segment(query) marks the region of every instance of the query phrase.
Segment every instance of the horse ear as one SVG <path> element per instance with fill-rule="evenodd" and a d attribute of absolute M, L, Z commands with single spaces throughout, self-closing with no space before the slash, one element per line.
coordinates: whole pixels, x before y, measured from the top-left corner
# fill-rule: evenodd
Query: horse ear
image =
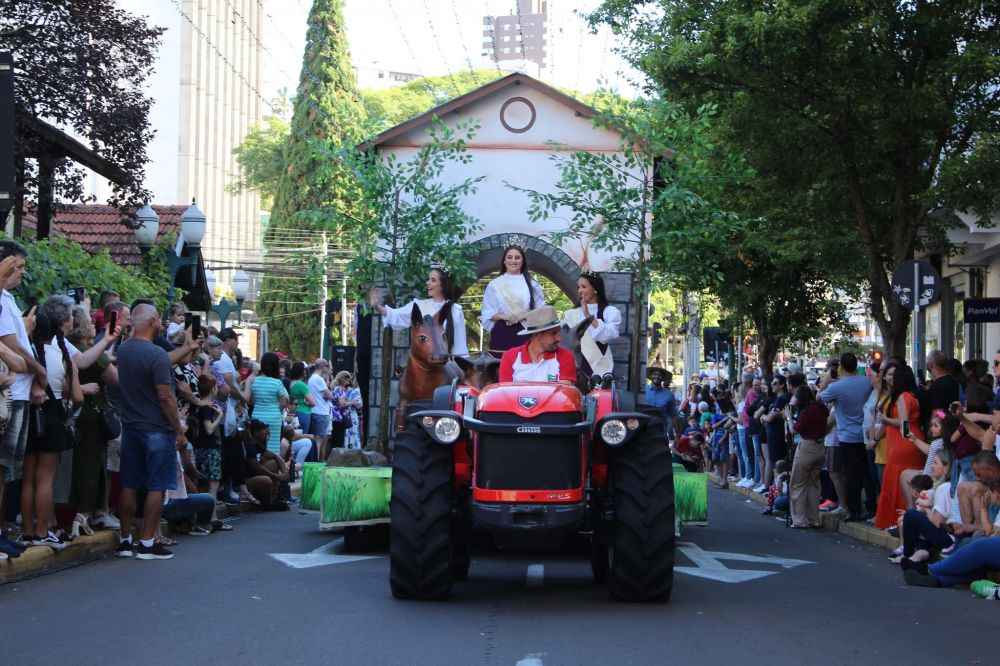
<path fill-rule="evenodd" d="M 411 322 L 413 327 L 419 327 L 423 325 L 423 316 L 417 303 L 414 303 L 412 307 L 411 314 Z"/>
<path fill-rule="evenodd" d="M 473 362 L 466 358 L 459 356 L 454 356 L 453 359 L 455 363 L 459 366 L 464 373 L 470 372 L 475 366 Z"/>

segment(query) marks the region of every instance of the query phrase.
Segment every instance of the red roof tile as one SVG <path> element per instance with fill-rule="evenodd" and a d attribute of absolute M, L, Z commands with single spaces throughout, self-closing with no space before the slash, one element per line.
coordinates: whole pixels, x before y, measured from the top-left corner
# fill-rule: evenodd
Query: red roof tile
<path fill-rule="evenodd" d="M 105 205 L 72 205 L 59 208 L 52 225 L 53 235 L 62 236 L 81 245 L 83 249 L 89 253 L 95 253 L 107 248 L 112 258 L 121 265 L 136 265 L 140 263 L 141 254 L 135 236 L 135 232 L 121 222 L 122 212 L 113 207 Z M 159 216 L 158 240 L 162 240 L 165 235 L 180 232 L 180 218 L 188 205 L 173 205 L 171 206 L 152 206 Z"/>

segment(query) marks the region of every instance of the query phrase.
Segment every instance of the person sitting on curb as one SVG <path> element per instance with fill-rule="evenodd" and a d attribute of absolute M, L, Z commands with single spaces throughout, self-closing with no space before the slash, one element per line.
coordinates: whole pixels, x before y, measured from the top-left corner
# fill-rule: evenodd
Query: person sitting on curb
<path fill-rule="evenodd" d="M 272 452 L 267 449 L 267 444 L 270 433 L 268 424 L 258 419 L 254 419 L 250 422 L 249 433 L 249 440 L 246 444 L 246 485 L 265 510 L 285 511 L 290 508 L 284 498 L 288 497 L 288 469 L 278 454 Z"/>
<path fill-rule="evenodd" d="M 984 526 L 980 521 L 982 513 L 982 499 L 986 493 L 987 484 L 994 479 L 1000 477 L 1000 462 L 993 451 L 982 451 L 974 456 L 972 466 L 975 481 L 966 481 L 960 482 L 958 492 L 953 501 L 953 508 L 952 527 L 957 539 L 973 535 L 978 531 L 983 530 Z"/>
<path fill-rule="evenodd" d="M 996 519 L 990 527 L 990 536 L 978 538 L 959 548 L 945 559 L 929 565 L 925 562 L 914 562 L 906 558 L 900 562 L 905 582 L 910 585 L 929 587 L 944 587 L 968 584 L 985 577 L 990 573 L 1000 570 L 1000 535 L 997 535 L 1000 527 L 1000 519 Z M 1000 479 L 994 479 L 988 485 L 990 503 L 1000 505 Z"/>

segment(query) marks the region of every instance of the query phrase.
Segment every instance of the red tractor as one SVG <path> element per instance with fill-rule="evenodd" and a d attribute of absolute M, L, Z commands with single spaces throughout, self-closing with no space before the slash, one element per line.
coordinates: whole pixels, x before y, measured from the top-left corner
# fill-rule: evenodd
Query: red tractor
<path fill-rule="evenodd" d="M 488 532 L 500 549 L 561 547 L 571 535 L 585 535 L 592 545 L 592 569 L 595 582 L 606 582 L 613 596 L 627 601 L 667 601 L 672 590 L 674 559 L 674 497 L 672 462 L 659 417 L 637 412 L 630 394 L 616 391 L 609 380 L 586 395 L 574 387 L 555 383 L 498 383 L 481 390 L 453 384 L 438 388 L 431 404 L 416 405 L 395 442 L 390 511 L 390 587 L 395 598 L 434 599 L 448 596 L 454 581 L 466 579 L 471 561 L 471 529 Z"/>

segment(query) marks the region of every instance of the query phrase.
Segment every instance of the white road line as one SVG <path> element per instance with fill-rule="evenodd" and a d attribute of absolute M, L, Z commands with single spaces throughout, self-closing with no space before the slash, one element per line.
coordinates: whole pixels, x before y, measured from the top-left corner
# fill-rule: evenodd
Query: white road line
<path fill-rule="evenodd" d="M 540 564 L 532 564 L 527 567 L 526 584 L 529 587 L 541 587 L 544 583 L 544 565 Z M 535 663 L 533 662 L 525 662 L 528 663 Z M 536 662 L 540 664 L 542 662 Z"/>
<path fill-rule="evenodd" d="M 542 657 L 546 656 L 546 653 L 532 653 L 527 655 L 523 658 L 517 661 L 515 666 L 543 666 L 543 662 Z"/>

